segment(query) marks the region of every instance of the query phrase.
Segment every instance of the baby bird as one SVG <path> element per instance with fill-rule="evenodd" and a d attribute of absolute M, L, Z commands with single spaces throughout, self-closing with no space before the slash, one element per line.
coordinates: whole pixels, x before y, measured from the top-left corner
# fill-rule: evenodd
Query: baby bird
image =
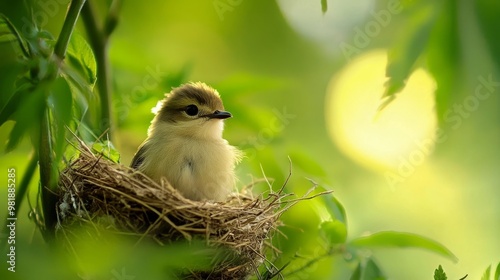
<path fill-rule="evenodd" d="M 156 107 L 157 112 L 148 130 L 148 137 L 140 146 L 131 163 L 131 167 L 140 171 L 158 183 L 163 177 L 186 198 L 194 200 L 223 201 L 233 189 L 236 180 L 234 170 L 235 166 L 241 158 L 241 152 L 222 138 L 224 120 L 233 116 L 225 110 L 218 92 L 204 83 L 198 82 L 196 83 L 188 83 L 172 90 Z"/>

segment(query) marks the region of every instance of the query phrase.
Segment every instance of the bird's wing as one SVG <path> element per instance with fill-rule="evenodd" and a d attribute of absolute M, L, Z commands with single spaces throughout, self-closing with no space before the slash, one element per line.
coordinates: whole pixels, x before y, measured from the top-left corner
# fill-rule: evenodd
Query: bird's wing
<path fill-rule="evenodd" d="M 143 162 L 145 157 L 145 153 L 147 149 L 145 144 L 147 143 L 145 142 L 141 144 L 138 150 L 135 154 L 130 165 L 131 168 L 138 169 L 139 167 Z"/>

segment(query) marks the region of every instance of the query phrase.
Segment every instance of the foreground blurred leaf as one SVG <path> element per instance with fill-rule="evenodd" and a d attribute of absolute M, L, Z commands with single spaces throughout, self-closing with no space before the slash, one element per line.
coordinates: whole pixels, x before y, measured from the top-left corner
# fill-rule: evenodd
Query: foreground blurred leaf
<path fill-rule="evenodd" d="M 430 32 L 433 25 L 436 11 L 435 5 L 429 5 L 423 4 L 414 7 L 412 12 L 408 15 L 404 26 L 401 28 L 393 47 L 389 50 L 387 67 L 386 71 L 386 75 L 389 79 L 386 83 L 386 87 L 383 98 L 387 98 L 385 103 L 381 106 L 381 110 L 386 105 L 388 100 L 392 100 L 394 95 L 403 89 L 407 80 L 412 72 L 417 58 L 421 55 L 427 44 Z"/>
<path fill-rule="evenodd" d="M 484 272 L 482 276 L 481 280 L 490 280 L 491 269 L 491 265 L 490 264 Z"/>
<path fill-rule="evenodd" d="M 493 267 L 492 265 L 489 265 L 483 274 L 481 280 L 491 280 L 489 279 L 496 280 L 500 280 L 500 262 L 499 262 L 496 267 L 495 272 L 492 271 Z M 494 278 L 491 278 L 492 277 Z"/>
<path fill-rule="evenodd" d="M 394 248 L 418 248 L 427 250 L 441 255 L 455 262 L 459 259 L 454 254 L 443 245 L 431 239 L 416 234 L 390 231 L 383 231 L 367 236 L 357 238 L 351 241 L 350 244 L 355 247 L 363 247 Z"/>
<path fill-rule="evenodd" d="M 435 270 L 434 275 L 434 280 L 447 280 L 447 278 L 446 274 L 443 269 L 441 265 L 439 265 L 439 267 Z"/>
<path fill-rule="evenodd" d="M 378 266 L 373 260 L 374 259 L 369 258 L 366 262 L 360 261 L 360 262 L 353 273 L 350 279 L 351 280 L 382 280 L 386 279 L 382 272 Z"/>
<path fill-rule="evenodd" d="M 321 0 L 322 14 L 323 12 L 323 14 L 327 12 L 328 8 L 328 5 L 327 0 Z"/>
<path fill-rule="evenodd" d="M 131 238 L 127 239 L 103 230 L 97 225 L 93 225 L 86 228 L 78 229 L 68 226 L 60 228 L 61 238 L 49 248 L 45 243 L 29 242 L 25 232 L 19 232 L 18 239 L 23 242 L 16 243 L 16 256 L 23 256 L 22 261 L 16 262 L 16 272 L 12 273 L 6 269 L 0 270 L 0 279 L 49 279 L 56 280 L 79 279 L 110 279 L 121 280 L 158 279 L 180 279 L 176 273 L 185 269 L 198 270 L 209 269 L 213 260 L 224 254 L 225 250 L 218 250 L 208 247 L 201 241 L 171 243 L 163 246 L 144 240 L 140 244 L 136 244 L 137 239 Z M 57 269 L 47 269 L 53 266 L 58 265 Z M 118 276 L 127 276 L 130 278 L 118 278 Z M 99 230 L 90 228 L 96 226 Z"/>
<path fill-rule="evenodd" d="M 457 24 L 459 20 L 457 15 L 458 11 L 456 0 L 445 0 L 442 4 L 442 10 L 437 19 L 430 38 L 427 54 L 427 62 L 429 69 L 437 84 L 436 94 L 435 92 L 437 114 L 438 120 L 442 123 L 449 108 L 453 97 L 460 89 L 460 65 L 461 61 L 459 33 Z"/>
<path fill-rule="evenodd" d="M 357 266 L 350 278 L 350 280 L 357 280 L 361 279 L 362 275 L 362 268 L 361 261 Z"/>
<path fill-rule="evenodd" d="M 500 17 L 498 16 L 500 12 L 500 1 L 492 0 L 478 0 L 474 1 L 477 15 L 477 19 L 480 27 L 484 35 L 483 38 L 485 39 L 490 50 L 490 53 L 497 66 L 498 69 L 500 69 L 500 37 L 498 33 L 500 29 Z"/>
<path fill-rule="evenodd" d="M 75 256 L 70 256 L 75 265 L 81 273 L 92 279 L 110 279 L 115 274 L 125 268 L 128 275 L 133 276 L 137 279 L 179 279 L 177 273 L 189 270 L 203 270 L 208 269 L 222 257 L 229 255 L 226 250 L 209 247 L 202 240 L 193 240 L 189 242 L 170 242 L 163 247 L 146 238 L 138 244 L 136 237 L 124 238 L 119 234 L 125 234 L 125 232 L 117 234 L 105 229 L 107 223 L 112 221 L 96 221 L 103 224 L 95 224 L 79 228 L 65 228 L 70 231 L 65 242 L 71 245 Z"/>
<path fill-rule="evenodd" d="M 378 266 L 373 260 L 371 257 L 367 262 L 365 268 L 364 279 L 382 280 L 386 279 L 381 270 Z"/>
<path fill-rule="evenodd" d="M 494 280 L 500 280 L 500 261 L 497 265 L 494 277 Z"/>

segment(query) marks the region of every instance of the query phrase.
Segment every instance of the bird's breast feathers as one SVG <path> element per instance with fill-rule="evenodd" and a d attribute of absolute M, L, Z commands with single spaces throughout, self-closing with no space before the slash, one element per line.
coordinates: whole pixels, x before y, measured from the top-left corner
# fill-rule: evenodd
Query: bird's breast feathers
<path fill-rule="evenodd" d="M 221 138 L 216 140 L 212 139 L 208 140 L 204 139 L 193 139 L 181 137 L 182 138 L 169 139 L 161 143 L 151 143 L 146 159 L 139 169 L 154 180 L 159 182 L 163 176 L 168 180 L 170 184 L 181 192 L 186 197 L 195 200 L 207 199 L 219 201 L 223 199 L 230 193 L 234 186 L 235 181 L 234 168 L 240 157 L 239 151 L 235 148 L 229 145 L 226 140 Z"/>

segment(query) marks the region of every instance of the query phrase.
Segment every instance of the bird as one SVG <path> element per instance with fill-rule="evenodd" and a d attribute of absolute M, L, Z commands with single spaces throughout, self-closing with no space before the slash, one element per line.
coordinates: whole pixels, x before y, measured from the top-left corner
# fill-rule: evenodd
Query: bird
<path fill-rule="evenodd" d="M 219 93 L 213 88 L 202 82 L 190 82 L 173 89 L 157 105 L 152 111 L 156 113 L 148 129 L 147 137 L 139 147 L 133 158 L 130 166 L 159 183 L 164 178 L 186 198 L 197 201 L 224 201 L 234 189 L 236 181 L 235 167 L 242 158 L 242 152 L 235 147 L 230 145 L 222 136 L 224 128 L 224 120 L 232 117 L 231 113 L 225 110 Z"/>

